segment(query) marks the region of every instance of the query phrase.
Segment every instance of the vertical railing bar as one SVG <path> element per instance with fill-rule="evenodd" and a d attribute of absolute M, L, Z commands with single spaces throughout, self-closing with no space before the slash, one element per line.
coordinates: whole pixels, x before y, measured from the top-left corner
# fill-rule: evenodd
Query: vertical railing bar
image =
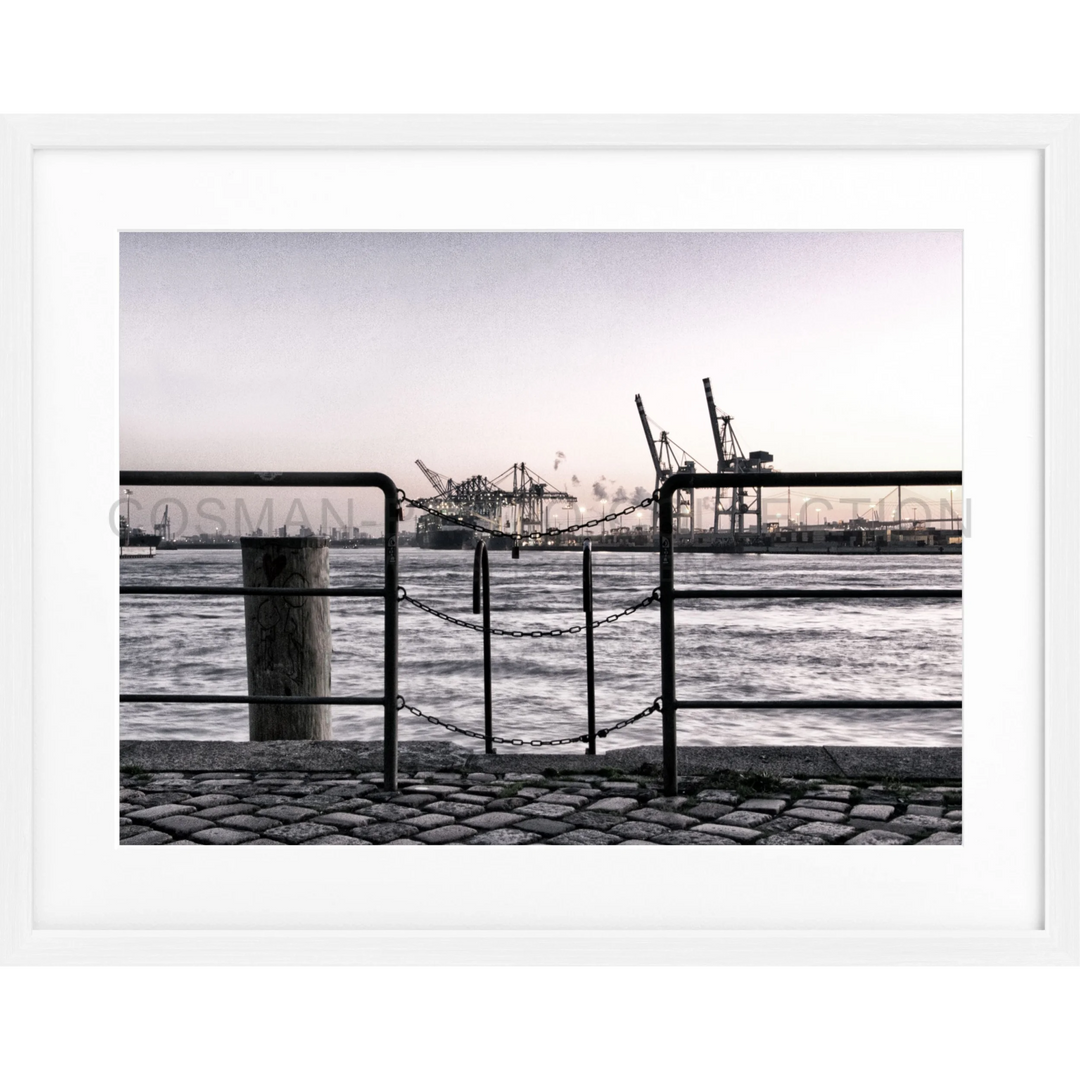
<path fill-rule="evenodd" d="M 395 490 L 392 486 L 385 491 L 384 512 L 384 698 L 384 788 L 389 791 L 398 790 L 398 709 L 397 705 L 398 685 L 398 521 L 399 508 Z"/>
<path fill-rule="evenodd" d="M 590 542 L 585 542 L 583 546 L 583 609 L 585 614 L 586 634 L 587 717 L 587 725 L 588 741 L 586 753 L 590 755 L 596 755 L 595 690 L 595 672 L 593 626 L 592 558 Z"/>
<path fill-rule="evenodd" d="M 674 600 L 673 492 L 661 490 L 659 513 L 660 535 L 661 683 L 661 700 L 663 759 L 663 786 L 665 796 L 677 795 L 678 783 L 677 754 Z"/>
<path fill-rule="evenodd" d="M 484 631 L 484 682 L 485 704 L 485 753 L 494 754 L 493 737 L 492 696 L 491 620 L 490 603 L 490 589 L 488 551 L 486 542 L 483 547 L 482 558 L 483 623 Z"/>
<path fill-rule="evenodd" d="M 473 595 L 473 614 L 482 614 L 483 636 L 483 657 L 485 754 L 494 754 L 492 706 L 491 647 L 490 588 L 488 553 L 485 541 L 477 540 L 474 556 Z"/>

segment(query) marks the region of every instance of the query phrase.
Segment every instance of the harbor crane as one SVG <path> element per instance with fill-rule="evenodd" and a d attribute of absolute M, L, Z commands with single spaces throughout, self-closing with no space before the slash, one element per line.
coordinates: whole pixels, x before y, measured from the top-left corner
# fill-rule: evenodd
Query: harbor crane
<path fill-rule="evenodd" d="M 518 535 L 545 530 L 545 504 L 555 502 L 569 506 L 576 504 L 576 497 L 555 488 L 523 463 L 516 463 L 492 480 L 478 474 L 458 483 L 436 472 L 417 459 L 415 463 L 435 489 L 436 496 L 416 501 L 459 517 L 485 518 L 497 526 Z"/>
<path fill-rule="evenodd" d="M 763 472 L 773 460 L 773 454 L 763 451 L 754 451 L 745 457 L 733 427 L 731 415 L 721 412 L 715 404 L 710 380 L 707 376 L 703 381 L 717 456 L 717 472 L 737 474 Z M 722 515 L 728 517 L 728 527 L 734 539 L 744 532 L 746 514 L 756 517 L 756 532 L 760 535 L 762 528 L 761 487 L 751 487 L 752 495 L 747 500 L 747 488 L 733 487 L 729 489 L 717 489 L 714 510 L 714 534 L 718 539 L 720 534 L 719 522 Z"/>
<path fill-rule="evenodd" d="M 439 495 L 444 497 L 453 486 L 453 481 L 449 478 L 435 472 L 425 465 L 422 460 L 416 459 L 415 463 L 420 469 Z"/>
<path fill-rule="evenodd" d="M 651 425 L 644 409 L 641 394 L 636 394 L 635 401 L 655 470 L 655 490 L 659 490 L 665 480 L 676 472 L 695 473 L 695 461 L 683 450 L 683 462 L 679 462 L 676 452 L 677 446 L 671 439 L 667 431 L 661 431 L 659 442 L 654 438 Z M 678 489 L 673 509 L 676 534 L 694 535 L 694 489 Z M 652 531 L 655 537 L 658 530 L 658 505 L 654 502 Z"/>
<path fill-rule="evenodd" d="M 171 526 L 169 518 L 169 507 L 166 505 L 160 522 L 153 526 L 154 533 L 166 542 L 170 542 L 172 538 L 171 535 Z"/>

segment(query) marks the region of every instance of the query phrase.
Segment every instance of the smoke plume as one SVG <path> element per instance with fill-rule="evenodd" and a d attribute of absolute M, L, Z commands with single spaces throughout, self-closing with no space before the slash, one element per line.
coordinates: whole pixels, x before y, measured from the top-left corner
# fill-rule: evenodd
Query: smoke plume
<path fill-rule="evenodd" d="M 562 451 L 557 451 L 555 456 L 554 467 L 553 465 L 554 471 L 557 471 L 560 463 L 564 460 L 566 456 Z"/>
<path fill-rule="evenodd" d="M 592 485 L 593 498 L 598 502 L 607 500 L 608 496 L 608 490 L 599 480 Z"/>

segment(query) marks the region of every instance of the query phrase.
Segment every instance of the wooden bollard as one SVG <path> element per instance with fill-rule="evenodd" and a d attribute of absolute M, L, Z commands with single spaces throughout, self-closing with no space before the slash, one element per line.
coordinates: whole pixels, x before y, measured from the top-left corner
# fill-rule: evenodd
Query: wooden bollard
<path fill-rule="evenodd" d="M 332 648 L 328 596 L 245 595 L 245 621 L 249 695 L 321 697 L 330 696 Z M 241 541 L 244 587 L 303 588 L 326 588 L 329 584 L 329 549 L 326 537 L 243 537 Z M 283 740 L 331 740 L 331 707 L 327 704 L 270 705 L 253 703 L 249 705 L 249 736 L 252 741 Z"/>

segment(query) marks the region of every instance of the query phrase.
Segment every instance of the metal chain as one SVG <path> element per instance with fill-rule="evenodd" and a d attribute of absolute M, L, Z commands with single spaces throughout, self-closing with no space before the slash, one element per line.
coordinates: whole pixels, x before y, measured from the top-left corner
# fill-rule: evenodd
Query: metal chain
<path fill-rule="evenodd" d="M 429 715 L 408 704 L 402 696 L 398 695 L 396 700 L 398 711 L 403 709 L 428 722 L 442 727 L 451 732 L 482 740 L 487 737 L 483 734 L 459 727 L 451 723 Z M 492 737 L 492 743 L 515 746 L 558 746 L 581 742 L 588 742 L 589 737 L 587 733 L 580 736 L 550 740 Z M 596 738 L 603 738 L 612 732 L 622 729 L 662 709 L 662 698 L 656 698 L 653 703 L 633 716 L 618 722 L 606 728 L 596 730 Z"/>
<path fill-rule="evenodd" d="M 516 638 L 532 638 L 555 637 L 577 634 L 587 629 L 586 625 L 575 625 L 570 627 L 551 630 L 507 630 L 493 627 L 489 629 L 492 635 Z M 398 602 L 404 601 L 421 610 L 454 625 L 482 632 L 485 628 L 481 625 L 457 618 L 437 610 L 422 602 L 408 595 L 404 587 L 399 586 Z M 632 605 L 591 623 L 593 629 L 615 622 L 624 617 L 649 606 L 659 601 L 659 589 L 655 589 L 653 593 Z"/>
<path fill-rule="evenodd" d="M 428 500 L 414 500 L 408 497 L 402 489 L 397 489 L 399 512 L 401 505 L 406 504 L 455 524 L 471 529 L 476 532 L 523 541 L 546 538 L 576 532 L 595 527 L 603 523 L 611 522 L 645 508 L 659 501 L 659 492 L 655 491 L 641 503 L 629 505 L 621 510 L 612 512 L 602 517 L 561 528 L 549 528 L 540 532 L 520 533 L 515 534 L 496 528 L 491 528 L 451 515 L 427 505 Z"/>

